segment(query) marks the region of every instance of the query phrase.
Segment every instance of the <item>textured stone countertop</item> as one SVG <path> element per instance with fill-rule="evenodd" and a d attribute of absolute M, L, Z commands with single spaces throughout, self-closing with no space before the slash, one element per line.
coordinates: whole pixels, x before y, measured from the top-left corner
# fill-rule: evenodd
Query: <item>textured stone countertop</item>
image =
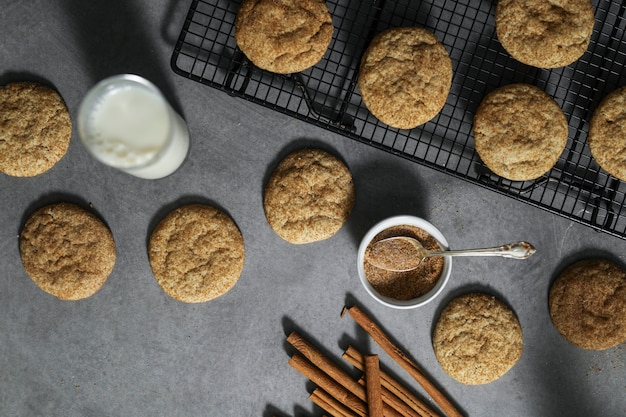
<path fill-rule="evenodd" d="M 89 156 L 74 128 L 68 153 L 49 172 L 32 178 L 0 177 L 0 416 L 189 416 L 322 416 L 308 398 L 313 385 L 287 364 L 293 350 L 284 340 L 295 329 L 351 373 L 341 355 L 350 343 L 364 352 L 380 354 L 380 364 L 430 402 L 418 385 L 348 317 L 339 317 L 344 305 L 356 304 L 369 313 L 467 416 L 626 416 L 626 344 L 604 351 L 583 351 L 562 338 L 549 320 L 547 298 L 550 284 L 565 266 L 581 257 L 604 256 L 626 265 L 626 241 L 492 191 L 181 77 L 170 69 L 170 56 L 191 1 L 155 0 L 116 1 L 40 0 L 24 1 L 4 0 L 0 17 L 0 84 L 26 79 L 44 82 L 60 91 L 74 119 L 82 97 L 100 78 L 119 73 L 137 73 L 156 83 L 188 123 L 191 140 L 189 157 L 175 174 L 160 180 L 142 180 L 102 165 Z M 455 258 L 450 282 L 436 300 L 415 310 L 394 310 L 376 303 L 360 284 L 355 263 L 360 239 L 378 221 L 396 214 L 413 214 L 427 219 L 442 231 L 452 248 L 483 247 L 520 240 L 532 242 L 539 251 L 525 262 L 498 258 Z M 173 208 L 192 201 L 218 206 L 232 217 L 245 237 L 245 262 L 241 278 L 230 292 L 210 302 L 189 305 L 171 299 L 157 285 L 148 262 L 147 241 L 156 224 Z M 82 301 L 61 301 L 41 291 L 24 272 L 18 249 L 18 235 L 29 213 L 45 204 L 64 200 L 92 207 L 111 228 L 117 247 L 117 262 L 103 289 Z M 356 204 L 348 221 L 332 239 L 305 245 L 292 245 L 279 238 L 268 226 L 262 207 L 263 187 L 274 166 L 288 151 L 307 146 L 327 148 L 345 160 L 356 184 Z M 522 325 L 524 346 L 521 360 L 502 378 L 487 385 L 465 386 L 449 377 L 438 364 L 430 341 L 435 321 L 449 300 L 467 291 L 483 291 L 497 296 L 514 310 Z"/>

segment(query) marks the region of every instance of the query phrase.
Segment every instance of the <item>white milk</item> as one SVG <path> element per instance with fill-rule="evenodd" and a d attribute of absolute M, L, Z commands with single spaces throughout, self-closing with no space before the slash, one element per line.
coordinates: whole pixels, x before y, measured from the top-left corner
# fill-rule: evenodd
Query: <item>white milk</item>
<path fill-rule="evenodd" d="M 182 163 L 186 156 L 189 145 L 188 131 L 182 118 L 174 112 L 159 91 L 153 85 L 139 77 L 127 75 L 123 75 L 104 80 L 92 89 L 84 101 L 79 112 L 79 128 L 82 140 L 95 158 L 106 164 L 141 178 L 152 179 L 162 178 L 174 172 Z"/>

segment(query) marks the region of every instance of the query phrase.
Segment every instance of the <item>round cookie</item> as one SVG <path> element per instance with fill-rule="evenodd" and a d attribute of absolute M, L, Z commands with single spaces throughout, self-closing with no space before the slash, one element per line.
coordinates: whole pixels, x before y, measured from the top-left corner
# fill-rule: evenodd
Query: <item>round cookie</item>
<path fill-rule="evenodd" d="M 446 101 L 451 87 L 452 77 L 452 63 L 447 51 L 434 34 L 425 29 L 416 27 L 403 27 L 390 29 L 377 35 L 372 41 L 365 52 L 361 61 L 358 85 L 364 104 L 375 117 L 389 126 L 401 129 L 411 129 L 427 122 L 436 116 L 442 109 Z"/>
<path fill-rule="evenodd" d="M 32 214 L 26 222 L 20 236 L 19 245 L 21 259 L 26 272 L 42 290 L 62 300 L 77 300 L 89 297 L 98 291 L 103 285 L 112 271 L 116 260 L 116 249 L 112 234 L 106 225 L 93 214 L 71 203 L 58 203 L 41 208 Z"/>
<path fill-rule="evenodd" d="M 590 122 L 588 141 L 591 153 L 598 164 L 608 173 L 623 181 L 626 181 L 626 87 L 622 87 L 614 91 L 604 98 L 594 112 Z"/>
<path fill-rule="evenodd" d="M 497 380 L 512 368 L 521 357 L 523 345 L 521 326 L 515 314 L 503 303 L 494 297 L 479 293 L 469 293 L 456 298 L 446 306 L 436 324 L 433 337 L 433 346 L 436 357 L 445 372 L 461 383 L 469 385 L 485 384 Z"/>
<path fill-rule="evenodd" d="M 525 64 L 540 68 L 554 68 L 567 66 L 580 58 L 585 52 L 589 46 L 594 23 L 594 11 L 590 0 L 556 0 L 552 1 L 538 0 L 498 0 L 495 14 L 496 30 L 497 36 L 503 47 L 513 58 Z"/>
<path fill-rule="evenodd" d="M 244 265 L 244 243 L 242 234 L 232 219 L 221 211 L 211 206 L 199 204 L 190 204 L 178 208 L 169 213 L 156 227 L 149 240 L 149 261 L 156 280 L 165 293 L 177 300 L 188 303 L 197 303 L 212 300 L 228 292 L 238 281 Z"/>
<path fill-rule="evenodd" d="M 276 73 L 284 74 L 300 72 L 318 63 L 323 57 L 332 39 L 333 29 L 331 14 L 324 0 L 244 0 L 239 9 L 235 21 L 235 38 L 238 46 L 251 62 L 260 68 Z"/>
<path fill-rule="evenodd" d="M 64 156 L 69 146 L 72 127 L 69 112 L 64 102 L 57 92 L 45 86 L 30 82 L 14 82 L 0 88 L 0 171 L 8 175 L 19 177 L 31 177 L 42 173 L 48 170 Z"/>
<path fill-rule="evenodd" d="M 348 218 L 354 205 L 355 191 L 353 180 L 350 172 L 344 163 L 326 151 L 315 149 L 303 149 L 291 153 L 281 161 L 272 174 L 266 186 L 264 196 L 264 210 L 269 225 L 282 239 L 295 244 L 301 244 L 324 240 L 334 235 L 342 226 Z"/>
<path fill-rule="evenodd" d="M 549 297 L 549 311 L 553 324 L 562 336 L 571 343 L 581 348 L 591 350 L 602 350 L 610 348 L 626 341 L 626 271 L 616 264 L 610 261 L 601 259 L 585 259 L 569 266 L 560 274 L 550 288 Z"/>
<path fill-rule="evenodd" d="M 474 132 L 475 148 L 483 162 L 497 175 L 515 181 L 523 181 L 536 179 L 553 168 L 566 145 L 568 134 L 568 123 L 563 111 L 551 97 L 537 87 L 526 84 L 510 84 L 494 90 L 483 99 L 476 113 L 474 121 Z"/>

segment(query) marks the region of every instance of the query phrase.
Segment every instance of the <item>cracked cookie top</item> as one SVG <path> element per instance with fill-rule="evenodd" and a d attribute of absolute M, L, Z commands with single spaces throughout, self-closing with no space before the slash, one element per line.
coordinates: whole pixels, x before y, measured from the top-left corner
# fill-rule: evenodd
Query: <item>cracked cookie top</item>
<path fill-rule="evenodd" d="M 591 350 L 602 350 L 610 348 L 626 341 L 626 271 L 616 263 L 602 259 L 586 259 L 574 263 L 563 270 L 551 286 L 549 294 L 549 308 L 550 316 L 555 327 L 562 336 L 571 343 L 581 348 Z"/>
<path fill-rule="evenodd" d="M 156 280 L 165 293 L 177 300 L 188 303 L 206 302 L 227 293 L 238 281 L 244 265 L 244 243 L 242 234 L 232 219 L 226 214 L 212 206 L 200 204 L 191 204 L 179 207 L 168 214 L 157 226 L 151 235 L 149 242 L 149 261 Z"/>
<path fill-rule="evenodd" d="M 282 238 L 290 243 L 301 244 L 324 240 L 334 235 L 348 219 L 355 201 L 355 189 L 351 173 L 343 162 L 326 151 L 315 149 L 303 149 L 291 153 L 280 162 L 273 172 L 265 188 L 264 199 L 264 209 L 267 220 L 272 229 Z"/>
<path fill-rule="evenodd" d="M 89 297 L 100 289 L 112 271 L 116 260 L 116 249 L 112 234 L 108 228 L 98 217 L 74 204 L 66 203 L 58 203 L 41 208 L 32 214 L 26 222 L 20 236 L 19 246 L 22 263 L 27 273 L 42 290 L 63 300 L 77 300 Z"/>
<path fill-rule="evenodd" d="M 361 60 L 358 85 L 363 101 L 368 109 L 377 119 L 390 126 L 401 129 L 411 129 L 425 123 L 435 117 L 442 109 L 447 99 L 451 87 L 452 77 L 452 63 L 447 51 L 434 34 L 425 29 L 417 27 L 401 27 L 387 30 L 377 35 L 369 45 Z"/>
<path fill-rule="evenodd" d="M 496 8 L 495 19 L 497 36 L 503 47 L 513 58 L 525 64 L 540 68 L 554 68 L 566 66 L 578 60 L 585 52 L 589 46 L 594 23 L 594 13 L 592 3 L 588 0 L 499 0 Z"/>
<path fill-rule="evenodd" d="M 48 170 L 60 160 L 66 153 L 70 142 L 72 126 L 69 112 L 64 102 L 58 93 L 50 88 L 33 82 L 14 82 L 0 88 L 0 171 L 8 175 L 19 177 L 31 177 L 42 173 Z"/>
<path fill-rule="evenodd" d="M 469 385 L 485 384 L 499 379 L 515 365 L 521 357 L 523 348 L 522 331 L 519 321 L 511 309 L 495 297 L 480 293 L 468 293 L 453 299 L 442 312 L 435 326 L 433 337 L 433 346 L 436 357 L 445 372 L 461 383 Z"/>
<path fill-rule="evenodd" d="M 475 148 L 481 159 L 495 174 L 513 181 L 523 181 L 536 179 L 552 169 L 565 148 L 568 135 L 568 126 L 566 117 L 562 110 L 552 97 L 537 87 L 527 84 L 511 84 L 497 88 L 487 95 L 481 102 L 474 118 L 474 134 Z"/>
<path fill-rule="evenodd" d="M 331 41 L 333 32 L 332 17 L 324 0 L 244 0 L 238 11 L 235 22 L 235 38 L 238 46 L 246 56 L 257 66 L 262 69 L 281 74 L 300 72 L 318 63 L 323 57 Z"/>
<path fill-rule="evenodd" d="M 623 181 L 626 181 L 626 87 L 622 87 L 613 91 L 603 99 L 594 112 L 590 123 L 588 141 L 591 153 L 597 163 L 606 171 L 610 174 Z"/>

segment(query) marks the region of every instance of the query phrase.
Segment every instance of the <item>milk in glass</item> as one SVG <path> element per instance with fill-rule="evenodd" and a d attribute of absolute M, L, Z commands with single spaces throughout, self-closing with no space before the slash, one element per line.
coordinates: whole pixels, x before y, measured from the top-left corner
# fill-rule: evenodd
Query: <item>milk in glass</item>
<path fill-rule="evenodd" d="M 170 106 L 157 88 L 145 79 L 132 75 L 120 75 L 103 80 L 92 89 L 85 98 L 79 110 L 79 131 L 82 141 L 93 156 L 103 163 L 141 178 L 150 179 L 162 178 L 171 174 L 181 165 L 185 158 L 189 147 L 189 136 L 185 122 Z"/>

